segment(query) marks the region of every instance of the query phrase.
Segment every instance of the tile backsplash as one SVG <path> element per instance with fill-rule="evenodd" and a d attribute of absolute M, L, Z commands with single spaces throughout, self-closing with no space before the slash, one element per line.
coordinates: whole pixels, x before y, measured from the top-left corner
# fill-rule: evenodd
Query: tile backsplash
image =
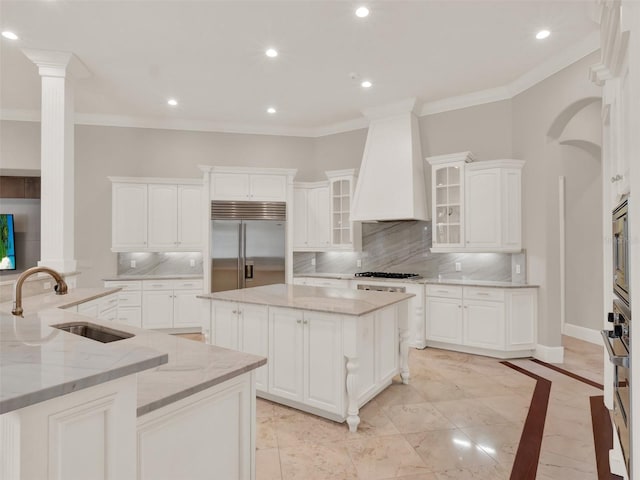
<path fill-rule="evenodd" d="M 353 273 L 359 271 L 385 271 L 415 273 L 427 278 L 441 278 L 525 282 L 525 253 L 431 253 L 432 237 L 431 222 L 413 221 L 397 222 L 364 223 L 362 227 L 363 247 L 361 252 L 340 252 L 294 253 L 294 274 L 317 273 Z M 461 271 L 455 271 L 456 263 L 460 263 Z M 520 265 L 520 273 L 516 275 L 517 265 Z M 357 260 L 361 260 L 361 267 L 357 266 Z M 316 265 L 312 265 L 314 258 Z"/>
<path fill-rule="evenodd" d="M 117 275 L 166 275 L 203 274 L 203 260 L 201 252 L 166 252 L 162 253 L 146 252 L 126 252 L 128 253 L 118 253 Z"/>

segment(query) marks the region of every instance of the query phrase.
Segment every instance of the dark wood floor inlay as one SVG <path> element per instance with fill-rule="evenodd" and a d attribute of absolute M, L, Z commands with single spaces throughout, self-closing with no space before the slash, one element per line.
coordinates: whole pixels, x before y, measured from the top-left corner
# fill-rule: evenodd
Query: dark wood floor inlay
<path fill-rule="evenodd" d="M 531 361 L 550 369 L 563 374 L 581 382 L 602 390 L 604 389 L 603 385 L 589 379 L 581 376 L 557 366 L 531 357 Z"/>
<path fill-rule="evenodd" d="M 502 364 L 536 380 L 536 385 L 532 397 L 528 413 L 521 436 L 510 477 L 510 480 L 535 480 L 537 471 L 545 422 L 549 400 L 550 391 L 552 382 L 529 371 L 507 361 L 501 361 Z"/>
<path fill-rule="evenodd" d="M 594 441 L 598 480 L 616 480 L 623 478 L 610 472 L 609 451 L 613 446 L 613 432 L 609 412 L 605 405 L 603 396 L 591 396 L 590 401 L 593 435 Z"/>

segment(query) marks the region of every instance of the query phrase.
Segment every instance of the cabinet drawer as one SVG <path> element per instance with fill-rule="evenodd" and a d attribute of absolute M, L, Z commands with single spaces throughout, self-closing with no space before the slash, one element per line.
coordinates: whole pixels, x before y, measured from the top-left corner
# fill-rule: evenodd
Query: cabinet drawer
<path fill-rule="evenodd" d="M 426 285 L 426 295 L 433 297 L 451 298 L 462 299 L 462 287 L 446 285 Z"/>
<path fill-rule="evenodd" d="M 142 281 L 105 281 L 104 286 L 108 288 L 120 288 L 124 291 L 134 291 L 141 290 L 142 286 Z"/>
<path fill-rule="evenodd" d="M 201 290 L 203 287 L 203 281 L 199 279 L 195 279 L 193 280 L 178 280 L 174 281 L 173 289 L 177 290 Z"/>
<path fill-rule="evenodd" d="M 499 288 L 475 287 L 464 287 L 464 298 L 467 299 L 490 300 L 495 301 L 504 301 L 505 297 L 504 290 Z"/>
<path fill-rule="evenodd" d="M 114 321 L 114 323 L 117 319 L 118 314 L 118 310 L 115 306 L 111 308 L 101 312 L 98 318 L 101 320 L 110 321 Z"/>
<path fill-rule="evenodd" d="M 140 328 L 142 327 L 142 313 L 140 307 L 118 307 L 117 322 L 133 326 Z"/>
<path fill-rule="evenodd" d="M 118 307 L 141 306 L 141 292 L 137 292 L 123 292 L 118 294 Z"/>
<path fill-rule="evenodd" d="M 170 281 L 154 280 L 146 280 L 142 282 L 142 291 L 165 290 L 173 290 L 173 282 L 169 280 Z"/>
<path fill-rule="evenodd" d="M 118 295 L 111 295 L 99 300 L 99 310 L 100 314 L 108 310 L 112 309 L 117 308 L 118 304 Z"/>

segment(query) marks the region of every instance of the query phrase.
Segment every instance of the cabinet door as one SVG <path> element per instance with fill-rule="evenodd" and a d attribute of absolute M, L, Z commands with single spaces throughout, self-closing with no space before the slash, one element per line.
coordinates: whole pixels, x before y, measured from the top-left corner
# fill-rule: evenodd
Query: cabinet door
<path fill-rule="evenodd" d="M 426 337 L 428 341 L 434 341 L 460 344 L 462 341 L 462 307 L 460 299 L 456 299 L 433 297 L 426 297 Z"/>
<path fill-rule="evenodd" d="M 88 302 L 86 302 L 78 305 L 78 313 L 94 318 L 98 318 L 100 313 L 99 306 L 99 302 L 96 300 Z"/>
<path fill-rule="evenodd" d="M 268 326 L 269 322 L 268 315 L 268 307 L 264 306 L 245 304 L 238 304 L 241 319 L 240 334 L 241 351 L 265 357 L 268 357 Z M 268 367 L 265 365 L 255 370 L 256 390 L 267 392 L 268 388 Z"/>
<path fill-rule="evenodd" d="M 286 201 L 286 176 L 282 175 L 271 175 L 253 174 L 249 176 L 249 199 L 253 201 Z"/>
<path fill-rule="evenodd" d="M 202 250 L 203 241 L 202 187 L 198 185 L 178 185 L 178 247 L 182 250 Z"/>
<path fill-rule="evenodd" d="M 329 187 L 317 187 L 309 190 L 308 207 L 308 222 L 309 244 L 315 247 L 326 248 L 330 245 L 330 232 L 331 228 L 330 223 L 330 210 Z"/>
<path fill-rule="evenodd" d="M 142 324 L 143 328 L 172 328 L 173 324 L 173 291 L 167 290 L 160 290 L 156 291 L 151 291 L 143 292 L 143 311 Z"/>
<path fill-rule="evenodd" d="M 376 350 L 375 381 L 379 384 L 389 380 L 398 372 L 398 352 L 399 338 L 397 314 L 397 309 L 393 307 L 389 307 L 375 312 L 375 334 Z"/>
<path fill-rule="evenodd" d="M 520 250 L 522 242 L 521 238 L 522 234 L 521 217 L 522 217 L 521 194 L 521 169 L 506 169 L 502 175 L 502 208 L 501 243 L 502 247 L 516 250 Z"/>
<path fill-rule="evenodd" d="M 337 413 L 342 413 L 342 400 L 345 387 L 343 380 L 345 376 L 341 337 L 342 327 L 342 319 L 337 315 L 306 311 L 303 318 L 304 332 L 304 402 L 311 406 Z"/>
<path fill-rule="evenodd" d="M 501 243 L 501 169 L 494 168 L 479 171 L 466 170 L 466 206 L 465 229 L 466 246 L 470 248 L 484 248 L 488 249 L 500 247 Z"/>
<path fill-rule="evenodd" d="M 174 302 L 173 306 L 174 310 L 173 321 L 173 327 L 177 328 L 188 327 L 198 327 L 202 326 L 200 318 L 201 318 L 201 307 L 200 300 L 195 296 L 201 293 L 201 290 L 174 290 Z"/>
<path fill-rule="evenodd" d="M 112 187 L 112 251 L 125 251 L 133 249 L 145 249 L 147 245 L 147 184 L 114 183 Z"/>
<path fill-rule="evenodd" d="M 212 200 L 249 200 L 249 174 L 221 173 L 216 173 L 212 175 L 211 183 L 212 181 Z"/>
<path fill-rule="evenodd" d="M 141 307 L 119 307 L 118 310 L 116 322 L 140 328 L 142 327 L 142 314 Z"/>
<path fill-rule="evenodd" d="M 151 184 L 148 187 L 149 200 L 148 217 L 148 223 L 149 233 L 148 244 L 149 248 L 166 249 L 175 249 L 177 246 L 177 220 L 178 216 L 177 207 L 177 185 Z"/>
<path fill-rule="evenodd" d="M 537 337 L 537 296 L 535 290 L 523 289 L 513 289 L 513 291 L 508 293 L 507 310 L 507 349 L 515 350 L 526 348 L 535 348 Z"/>
<path fill-rule="evenodd" d="M 293 245 L 294 249 L 298 248 L 303 249 L 308 247 L 308 233 L 307 229 L 308 221 L 308 188 L 294 188 L 293 205 L 293 228 L 294 232 Z"/>
<path fill-rule="evenodd" d="M 464 202 L 464 194 L 465 190 L 464 183 L 464 162 L 456 162 L 443 166 L 434 166 L 432 173 L 433 230 L 433 246 L 460 247 L 464 244 L 463 227 L 465 219 Z"/>
<path fill-rule="evenodd" d="M 505 307 L 504 302 L 499 302 L 475 300 L 464 300 L 464 306 L 463 335 L 463 344 L 476 347 L 498 349 L 503 350 L 505 346 Z"/>
<path fill-rule="evenodd" d="M 303 315 L 302 311 L 276 308 L 269 308 L 269 350 L 270 354 L 269 361 L 269 392 L 291 400 L 301 401 L 303 397 L 302 390 L 302 380 L 303 330 L 302 325 Z"/>
<path fill-rule="evenodd" d="M 239 350 L 239 337 L 238 333 L 239 329 L 237 311 L 239 306 L 235 303 L 229 302 L 219 302 L 213 301 L 211 307 L 213 338 L 213 344 L 222 347 L 237 350 Z"/>

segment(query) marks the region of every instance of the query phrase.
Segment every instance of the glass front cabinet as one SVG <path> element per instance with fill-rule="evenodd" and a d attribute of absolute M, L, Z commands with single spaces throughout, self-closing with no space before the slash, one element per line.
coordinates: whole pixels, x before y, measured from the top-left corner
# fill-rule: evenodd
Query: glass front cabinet
<path fill-rule="evenodd" d="M 331 245 L 332 249 L 345 250 L 361 250 L 361 227 L 360 222 L 351 222 L 351 206 L 357 177 L 353 168 L 345 170 L 327 171 L 326 174 L 330 184 L 329 189 L 330 193 L 331 215 Z"/>

